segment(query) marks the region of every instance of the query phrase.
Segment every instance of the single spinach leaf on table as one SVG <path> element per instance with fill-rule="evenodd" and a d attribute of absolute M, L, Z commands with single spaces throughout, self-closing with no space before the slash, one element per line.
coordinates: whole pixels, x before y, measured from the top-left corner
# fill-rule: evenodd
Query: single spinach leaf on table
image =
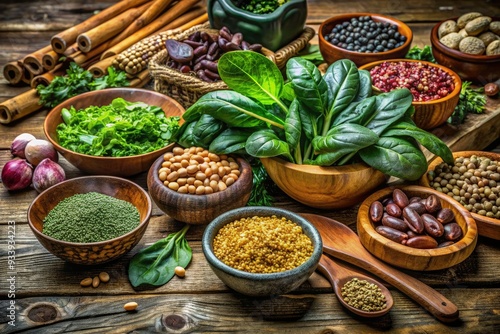
<path fill-rule="evenodd" d="M 245 148 L 248 154 L 254 157 L 261 158 L 273 157 L 282 155 L 286 157 L 288 160 L 293 161 L 293 159 L 290 154 L 289 145 L 278 137 L 275 132 L 269 129 L 265 129 L 253 133 L 248 137 Z"/>
<path fill-rule="evenodd" d="M 406 139 L 395 137 L 385 137 L 381 137 L 376 144 L 360 150 L 359 155 L 364 162 L 387 175 L 393 176 L 412 181 L 419 179 L 427 171 L 427 160 L 421 151 L 415 143 Z"/>
<path fill-rule="evenodd" d="M 167 237 L 156 242 L 150 246 L 142 249 L 131 259 L 128 270 L 128 277 L 133 287 L 146 286 L 160 286 L 167 283 L 174 275 L 175 267 L 180 266 L 184 268 L 190 263 L 192 256 L 192 251 L 185 237 L 185 234 L 191 225 L 186 225 L 178 232 L 169 234 Z"/>

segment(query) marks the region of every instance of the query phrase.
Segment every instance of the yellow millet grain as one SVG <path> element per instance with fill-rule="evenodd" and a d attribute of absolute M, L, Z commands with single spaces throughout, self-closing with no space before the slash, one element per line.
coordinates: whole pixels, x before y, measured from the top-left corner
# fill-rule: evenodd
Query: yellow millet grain
<path fill-rule="evenodd" d="M 234 221 L 220 229 L 214 239 L 213 248 L 215 256 L 228 265 L 239 270 L 255 273 L 274 273 L 293 269 L 305 262 L 312 255 L 313 249 L 312 240 L 302 232 L 302 227 L 284 217 L 280 218 L 274 215 L 266 217 L 255 216 Z"/>

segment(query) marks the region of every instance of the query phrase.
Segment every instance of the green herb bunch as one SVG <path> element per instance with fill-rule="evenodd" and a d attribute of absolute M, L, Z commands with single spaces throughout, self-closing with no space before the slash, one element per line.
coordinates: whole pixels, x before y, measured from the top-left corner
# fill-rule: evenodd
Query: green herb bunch
<path fill-rule="evenodd" d="M 468 113 L 480 114 L 484 112 L 486 103 L 486 98 L 483 93 L 485 88 L 481 87 L 475 89 L 471 87 L 472 82 L 467 81 L 463 81 L 460 93 L 459 100 L 455 109 L 451 116 L 448 118 L 447 122 L 453 125 L 458 125 L 463 123 Z"/>
<path fill-rule="evenodd" d="M 125 72 L 113 69 L 114 67 L 108 67 L 108 74 L 99 78 L 95 78 L 91 73 L 72 62 L 70 63 L 65 76 L 56 76 L 49 85 L 38 85 L 36 89 L 40 97 L 40 104 L 52 108 L 69 98 L 85 92 L 107 88 L 118 87 L 124 87 L 130 85 Z"/>
<path fill-rule="evenodd" d="M 266 14 L 274 12 L 276 9 L 288 1 L 289 0 L 239 0 L 235 2 L 236 6 L 244 10 L 257 14 Z"/>
<path fill-rule="evenodd" d="M 427 161 L 420 148 L 419 144 L 451 163 L 453 159 L 450 149 L 437 137 L 417 127 L 411 117 L 414 111 L 411 92 L 405 88 L 373 96 L 371 78 L 368 71 L 358 69 L 352 61 L 344 59 L 331 64 L 323 75 L 313 63 L 300 57 L 291 58 L 286 65 L 287 83 L 275 64 L 264 56 L 250 51 L 238 51 L 224 54 L 219 61 L 219 74 L 231 90 L 216 91 L 205 94 L 182 115 L 186 123 L 180 128 L 178 142 L 184 146 L 198 145 L 209 146 L 210 151 L 221 154 L 240 152 L 258 158 L 279 156 L 297 164 L 311 164 L 323 166 L 342 165 L 362 161 L 386 174 L 408 180 L 416 180 L 427 171 Z"/>

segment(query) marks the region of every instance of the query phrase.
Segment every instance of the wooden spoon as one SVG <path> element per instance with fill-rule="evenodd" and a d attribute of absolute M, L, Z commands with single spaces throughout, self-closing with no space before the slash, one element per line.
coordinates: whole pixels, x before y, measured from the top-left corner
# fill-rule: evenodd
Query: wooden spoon
<path fill-rule="evenodd" d="M 300 214 L 313 223 L 320 233 L 323 241 L 323 251 L 330 255 L 362 268 L 375 275 L 397 288 L 419 304 L 441 321 L 447 323 L 457 320 L 459 316 L 459 312 L 456 306 L 450 301 L 438 292 L 432 288 L 418 280 L 384 263 L 373 256 L 364 248 L 360 241 L 358 236 L 350 228 L 343 224 L 332 219 L 323 216 L 312 214 Z"/>
<path fill-rule="evenodd" d="M 349 310 L 354 313 L 363 317 L 379 317 L 389 312 L 393 305 L 393 300 L 392 295 L 388 289 L 384 285 L 372 278 L 352 270 L 328 257 L 329 256 L 323 254 L 318 265 L 318 269 L 330 282 L 336 295 L 341 303 Z M 347 303 L 342 296 L 342 287 L 353 278 L 357 278 L 360 280 L 365 280 L 378 286 L 381 290 L 386 300 L 386 307 L 379 311 L 365 311 L 352 306 Z"/>

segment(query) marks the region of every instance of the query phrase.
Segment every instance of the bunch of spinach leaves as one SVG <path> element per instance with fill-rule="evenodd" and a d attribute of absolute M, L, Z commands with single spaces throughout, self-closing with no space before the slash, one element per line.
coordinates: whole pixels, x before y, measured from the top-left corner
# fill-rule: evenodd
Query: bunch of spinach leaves
<path fill-rule="evenodd" d="M 178 142 L 184 146 L 201 145 L 216 153 L 222 154 L 235 153 L 245 153 L 258 158 L 279 156 L 297 164 L 311 164 L 323 166 L 340 165 L 362 161 L 386 174 L 408 180 L 416 180 L 426 172 L 427 161 L 420 148 L 420 144 L 447 162 L 452 162 L 452 152 L 439 138 L 417 127 L 411 118 L 413 112 L 411 92 L 405 88 L 373 96 L 370 73 L 359 69 L 351 60 L 343 59 L 331 64 L 323 75 L 313 63 L 300 57 L 291 58 L 286 65 L 287 83 L 275 64 L 264 56 L 250 51 L 239 51 L 224 54 L 219 61 L 219 74 L 231 90 L 212 91 L 204 95 L 183 114 L 185 122 L 180 128 Z"/>

